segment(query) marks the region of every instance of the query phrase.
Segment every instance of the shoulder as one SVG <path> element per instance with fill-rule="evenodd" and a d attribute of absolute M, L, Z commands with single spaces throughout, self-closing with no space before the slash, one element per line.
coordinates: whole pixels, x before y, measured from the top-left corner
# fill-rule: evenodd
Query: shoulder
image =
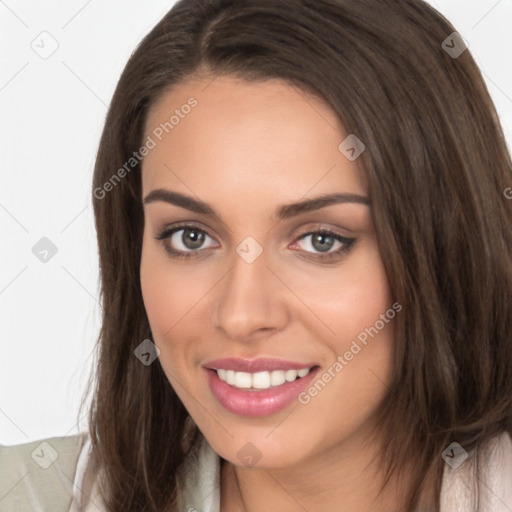
<path fill-rule="evenodd" d="M 0 445 L 0 512 L 15 511 L 51 510 L 54 512 L 68 511 L 73 497 L 73 483 L 79 456 L 88 434 L 83 432 L 75 435 L 60 437 L 52 437 L 26 443 L 8 446 Z"/>
<path fill-rule="evenodd" d="M 484 443 L 476 458 L 473 452 L 467 453 L 459 447 L 455 449 L 460 452 L 454 460 L 459 457 L 458 463 L 445 466 L 441 497 L 441 512 L 449 512 L 461 510 L 469 510 L 503 512 L 512 510 L 512 438 L 508 432 L 503 432 Z M 455 453 L 452 449 L 450 456 Z"/>

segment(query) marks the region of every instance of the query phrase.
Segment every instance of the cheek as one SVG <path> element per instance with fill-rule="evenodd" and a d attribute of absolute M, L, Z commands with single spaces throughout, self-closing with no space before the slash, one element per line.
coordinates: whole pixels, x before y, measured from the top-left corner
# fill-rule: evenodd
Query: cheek
<path fill-rule="evenodd" d="M 199 272 L 190 265 L 178 265 L 160 252 L 164 250 L 152 245 L 150 241 L 143 244 L 140 269 L 141 287 L 144 304 L 153 337 L 153 341 L 160 350 L 159 361 L 173 387 L 178 391 L 179 384 L 187 382 L 190 378 L 190 361 L 195 360 L 194 345 L 190 340 L 199 339 L 205 324 L 204 299 L 216 280 L 207 272 Z"/>
<path fill-rule="evenodd" d="M 172 335 L 177 330 L 187 323 L 187 314 L 202 295 L 206 293 L 208 286 L 198 275 L 189 275 L 186 265 L 180 268 L 176 267 L 165 254 L 163 248 L 154 246 L 151 240 L 143 243 L 140 271 L 141 286 L 144 304 L 154 337 L 156 342 Z"/>
<path fill-rule="evenodd" d="M 381 316 L 391 307 L 391 298 L 384 270 L 376 260 L 373 265 L 359 271 L 355 271 L 345 278 L 339 281 L 334 280 L 330 294 L 332 300 L 324 302 L 325 315 L 331 319 L 331 327 L 339 341 L 338 346 L 338 351 L 345 348 L 346 343 L 359 337 L 364 341 L 364 333 L 377 322 L 378 330 L 387 335 L 386 331 L 389 321 L 382 324 Z"/>
<path fill-rule="evenodd" d="M 169 356 L 169 344 L 163 341 L 171 336 L 179 325 L 180 320 L 186 313 L 183 309 L 186 299 L 186 295 L 191 293 L 191 287 L 183 287 L 177 274 L 168 271 L 165 260 L 154 247 L 152 241 L 144 242 L 142 251 L 140 271 L 141 287 L 144 304 L 153 336 L 153 341 L 160 350 L 160 361 L 165 370 Z"/>
<path fill-rule="evenodd" d="M 169 273 L 164 271 L 163 265 L 149 256 L 144 256 L 144 250 L 141 262 L 141 284 L 143 299 L 152 334 L 152 340 L 160 351 L 159 362 L 171 385 L 176 391 L 179 382 L 183 379 L 178 370 L 184 365 L 179 361 L 180 353 L 173 345 L 167 341 L 172 336 L 179 325 L 180 316 L 179 312 L 182 306 L 180 298 L 176 292 L 177 283 L 169 278 Z"/>
<path fill-rule="evenodd" d="M 306 315 L 306 309 L 303 320 L 310 316 L 319 328 L 318 333 L 334 352 L 341 353 L 349 349 L 350 343 L 360 335 L 364 340 L 364 333 L 377 322 L 382 339 L 392 337 L 391 326 L 389 320 L 383 324 L 381 318 L 392 307 L 392 301 L 387 276 L 376 244 L 371 238 L 352 257 L 348 257 L 345 263 L 336 268 L 321 272 L 317 275 L 309 276 L 304 272 L 297 271 L 294 276 L 289 275 L 289 281 L 294 283 L 295 288 L 307 307 L 315 315 Z M 396 315 L 391 311 L 391 319 Z"/>
<path fill-rule="evenodd" d="M 329 348 L 330 356 L 319 377 L 325 384 L 325 390 L 321 383 L 304 398 L 304 403 L 311 401 L 316 403 L 315 407 L 323 408 L 327 416 L 344 417 L 355 425 L 376 406 L 384 394 L 391 375 L 394 340 L 394 318 L 399 314 L 393 306 L 387 276 L 376 245 L 371 244 L 359 253 L 359 257 L 343 267 L 328 280 L 317 282 L 317 286 L 308 291 L 308 305 L 325 326 L 321 331 L 322 343 Z"/>

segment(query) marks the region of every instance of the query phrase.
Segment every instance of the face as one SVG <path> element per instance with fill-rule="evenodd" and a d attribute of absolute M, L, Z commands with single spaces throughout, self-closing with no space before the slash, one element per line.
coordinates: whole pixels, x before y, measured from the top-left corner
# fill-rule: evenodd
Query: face
<path fill-rule="evenodd" d="M 216 452 L 236 465 L 251 457 L 255 466 L 279 468 L 300 463 L 342 446 L 355 446 L 356 440 L 365 436 L 372 425 L 372 414 L 383 398 L 390 378 L 394 315 L 388 283 L 378 249 L 360 160 L 349 160 L 338 146 L 348 136 L 332 110 L 322 101 L 278 80 L 251 83 L 230 77 L 189 80 L 176 87 L 154 104 L 148 116 L 144 140 L 155 142 L 144 159 L 142 177 L 145 219 L 141 265 L 141 281 L 144 303 L 162 367 L 177 395 Z M 332 198 L 323 202 L 314 200 L 324 196 Z"/>

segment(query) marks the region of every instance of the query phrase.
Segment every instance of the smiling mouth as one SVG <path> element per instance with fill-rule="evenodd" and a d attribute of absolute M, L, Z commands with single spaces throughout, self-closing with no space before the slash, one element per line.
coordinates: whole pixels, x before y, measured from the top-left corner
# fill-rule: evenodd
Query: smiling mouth
<path fill-rule="evenodd" d="M 213 395 L 226 410 L 238 416 L 247 417 L 262 417 L 277 413 L 289 406 L 295 401 L 300 393 L 312 383 L 320 371 L 320 366 L 316 364 L 309 366 L 299 363 L 294 369 L 295 363 L 272 360 L 263 363 L 263 359 L 243 362 L 225 359 L 222 364 L 218 361 L 208 367 L 203 366 L 207 382 Z M 240 368 L 247 369 L 252 366 L 253 371 L 239 371 L 232 368 Z M 223 366 L 232 366 L 227 369 Z M 268 366 L 266 370 L 261 367 Z"/>
<path fill-rule="evenodd" d="M 307 367 L 299 369 L 279 370 L 255 372 L 241 372 L 228 369 L 211 369 L 216 372 L 220 380 L 235 388 L 241 389 L 260 390 L 268 389 L 280 386 L 288 382 L 292 382 L 305 376 L 315 367 Z"/>

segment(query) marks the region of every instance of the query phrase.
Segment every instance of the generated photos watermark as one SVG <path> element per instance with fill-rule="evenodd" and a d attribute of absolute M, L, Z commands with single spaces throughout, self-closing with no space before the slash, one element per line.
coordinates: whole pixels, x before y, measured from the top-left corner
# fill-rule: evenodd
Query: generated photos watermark
<path fill-rule="evenodd" d="M 338 355 L 336 359 L 331 366 L 325 370 L 309 388 L 298 395 L 298 400 L 301 404 L 305 405 L 309 403 L 313 397 L 317 396 L 326 386 L 331 381 L 348 365 L 350 361 L 368 345 L 369 337 L 373 339 L 396 315 L 396 314 L 402 310 L 402 305 L 396 301 L 385 313 L 381 314 L 379 319 L 375 322 L 373 326 L 366 328 L 358 334 L 358 336 L 352 342 L 349 349 L 342 355 Z"/>
<path fill-rule="evenodd" d="M 134 151 L 132 155 L 101 187 L 96 187 L 93 192 L 94 197 L 99 200 L 105 198 L 106 194 L 114 189 L 121 181 L 128 174 L 142 161 L 142 159 L 162 141 L 165 135 L 170 133 L 187 115 L 191 113 L 192 109 L 198 105 L 198 101 L 192 97 L 178 109 L 175 109 L 173 115 L 171 115 L 168 121 L 161 123 L 148 135 L 144 144 L 140 147 L 138 151 Z"/>

